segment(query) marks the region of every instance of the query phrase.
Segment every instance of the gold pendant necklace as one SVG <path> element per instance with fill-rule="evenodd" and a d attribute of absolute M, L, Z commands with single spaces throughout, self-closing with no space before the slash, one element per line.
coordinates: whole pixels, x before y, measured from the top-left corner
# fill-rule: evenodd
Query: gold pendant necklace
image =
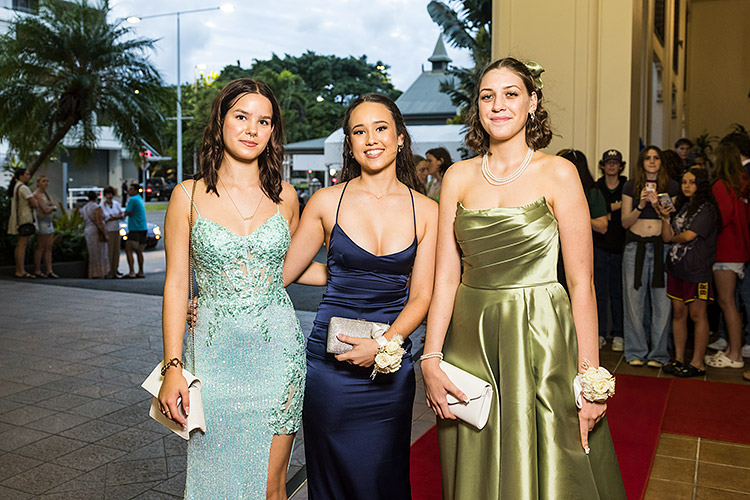
<path fill-rule="evenodd" d="M 263 199 L 263 195 L 262 191 L 257 205 L 255 209 L 252 214 L 248 216 L 244 216 L 233 199 L 229 191 L 224 184 L 220 176 L 219 181 L 222 186 L 235 209 L 244 222 L 252 219 L 256 214 Z"/>

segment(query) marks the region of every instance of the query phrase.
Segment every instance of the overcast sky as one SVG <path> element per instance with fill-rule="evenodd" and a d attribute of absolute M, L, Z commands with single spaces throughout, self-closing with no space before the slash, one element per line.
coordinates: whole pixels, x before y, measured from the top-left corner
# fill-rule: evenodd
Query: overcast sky
<path fill-rule="evenodd" d="M 219 10 L 181 15 L 181 80 L 189 83 L 197 72 L 196 65 L 205 64 L 208 71 L 220 71 L 226 64 L 235 64 L 239 60 L 242 67 L 249 67 L 254 59 L 268 59 L 272 53 L 298 55 L 310 50 L 322 55 L 355 56 L 367 55 L 369 62 L 382 61 L 391 66 L 389 72 L 396 87 L 404 91 L 420 73 L 422 64 L 429 69 L 427 58 L 431 55 L 440 31 L 426 11 L 427 0 L 241 0 L 233 2 L 236 10 L 231 14 L 224 14 Z M 157 39 L 156 50 L 151 56 L 168 84 L 176 82 L 176 15 L 143 20 L 134 27 L 136 35 Z M 149 0 L 111 0 L 112 14 L 118 17 L 143 16 L 219 6 L 224 0 Z M 470 66 L 469 52 L 452 48 L 446 42 L 446 48 L 455 65 Z"/>

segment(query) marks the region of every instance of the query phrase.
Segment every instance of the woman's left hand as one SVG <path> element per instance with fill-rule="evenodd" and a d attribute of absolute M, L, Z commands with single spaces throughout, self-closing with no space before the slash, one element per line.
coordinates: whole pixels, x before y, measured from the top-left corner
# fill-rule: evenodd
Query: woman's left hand
<path fill-rule="evenodd" d="M 379 347 L 378 342 L 373 339 L 352 337 L 344 334 L 339 334 L 338 339 L 343 342 L 352 345 L 353 349 L 347 353 L 341 354 L 335 356 L 338 361 L 342 361 L 359 366 L 365 367 L 369 367 L 373 365 L 375 356 Z"/>
<path fill-rule="evenodd" d="M 584 398 L 582 398 L 582 407 L 578 412 L 581 441 L 584 451 L 589 455 L 589 445 L 588 438 L 589 432 L 593 430 L 596 424 L 605 416 L 607 407 L 606 403 L 594 403 L 590 402 Z"/>

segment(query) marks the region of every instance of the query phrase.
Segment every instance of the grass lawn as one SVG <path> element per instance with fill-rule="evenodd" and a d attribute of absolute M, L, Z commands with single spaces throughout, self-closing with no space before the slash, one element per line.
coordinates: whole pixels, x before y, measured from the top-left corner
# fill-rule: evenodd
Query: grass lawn
<path fill-rule="evenodd" d="M 165 202 L 161 203 L 147 203 L 145 206 L 146 211 L 164 211 L 166 210 L 168 206 L 168 202 Z"/>

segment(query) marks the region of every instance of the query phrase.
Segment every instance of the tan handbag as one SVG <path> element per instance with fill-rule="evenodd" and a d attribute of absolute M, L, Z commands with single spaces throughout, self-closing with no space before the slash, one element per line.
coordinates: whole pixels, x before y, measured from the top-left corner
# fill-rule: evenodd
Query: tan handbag
<path fill-rule="evenodd" d="M 447 399 L 450 411 L 460 419 L 480 430 L 486 425 L 490 413 L 493 394 L 493 390 L 491 384 L 445 361 L 441 360 L 439 365 L 449 378 L 469 399 L 468 403 L 462 402 L 448 392 Z"/>

